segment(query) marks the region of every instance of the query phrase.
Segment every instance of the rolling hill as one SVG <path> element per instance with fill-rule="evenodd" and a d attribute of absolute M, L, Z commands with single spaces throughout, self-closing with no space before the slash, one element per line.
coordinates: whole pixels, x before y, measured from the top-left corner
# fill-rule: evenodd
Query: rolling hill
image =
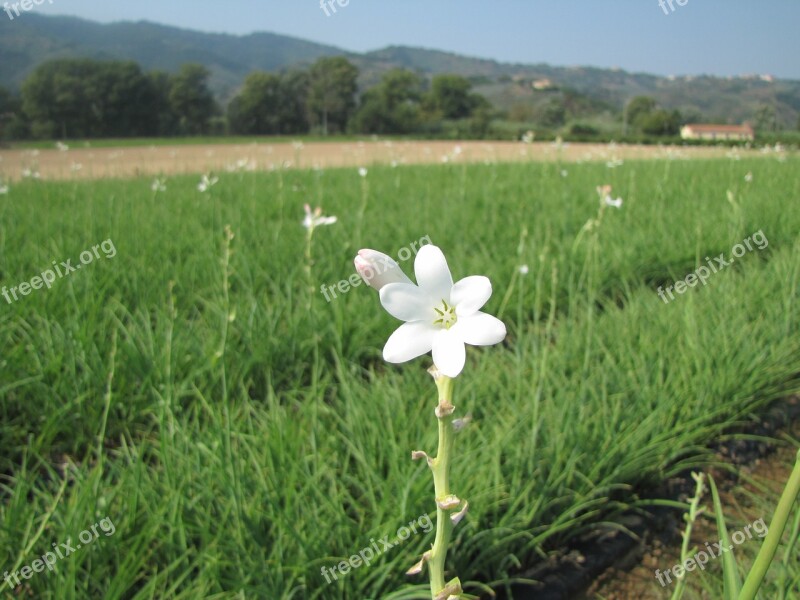
<path fill-rule="evenodd" d="M 800 81 L 778 80 L 760 76 L 728 78 L 710 76 L 670 78 L 621 70 L 590 67 L 562 67 L 543 64 L 511 64 L 429 49 L 395 46 L 361 54 L 292 37 L 266 32 L 240 36 L 198 32 L 144 21 L 103 24 L 71 17 L 51 17 L 28 12 L 20 19 L 0 21 L 0 86 L 17 90 L 24 79 L 38 64 L 49 59 L 67 57 L 135 60 L 146 70 L 176 71 L 182 63 L 197 62 L 206 65 L 212 72 L 211 87 L 223 103 L 232 96 L 247 74 L 255 70 L 273 71 L 306 66 L 321 56 L 344 55 L 360 68 L 362 86 L 373 85 L 387 69 L 401 67 L 411 69 L 428 76 L 443 73 L 461 74 L 472 79 L 478 91 L 502 109 L 541 104 L 549 90 L 536 91 L 532 82 L 549 80 L 555 89 L 570 89 L 588 97 L 599 106 L 621 108 L 627 99 L 637 95 L 652 95 L 664 108 L 681 110 L 685 114 L 721 121 L 736 122 L 752 119 L 760 107 L 771 106 L 782 127 L 794 128 L 800 115 Z"/>

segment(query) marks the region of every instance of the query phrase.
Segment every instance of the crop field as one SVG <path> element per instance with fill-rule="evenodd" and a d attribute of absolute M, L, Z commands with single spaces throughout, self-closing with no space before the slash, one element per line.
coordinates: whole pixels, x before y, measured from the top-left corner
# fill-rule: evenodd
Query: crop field
<path fill-rule="evenodd" d="M 170 174 L 154 190 L 152 175 L 116 179 L 12 180 L 0 206 L 0 574 L 34 566 L 18 587 L 0 579 L 0 598 L 413 600 L 431 598 L 426 575 L 404 575 L 434 541 L 436 511 L 427 465 L 410 459 L 412 450 L 436 451 L 436 389 L 428 372 L 429 354 L 398 366 L 383 361 L 381 349 L 399 322 L 382 308 L 375 289 L 352 285 L 357 250 L 370 247 L 392 255 L 409 276 L 421 243 L 441 247 L 456 280 L 479 273 L 490 278 L 494 291 L 484 310 L 505 322 L 508 333 L 501 345 L 468 349 L 466 367 L 454 382 L 456 414 L 472 417 L 456 437 L 451 480 L 454 493 L 469 501 L 469 513 L 455 530 L 447 564 L 475 597 L 504 592 L 528 570 L 591 530 L 625 531 L 618 517 L 664 480 L 714 461 L 709 445 L 757 417 L 770 403 L 800 393 L 800 156 L 772 155 L 584 162 L 485 162 L 357 167 L 222 172 L 199 191 L 200 174 Z M 306 202 L 339 220 L 308 233 L 301 225 Z M 762 598 L 776 598 L 786 579 L 769 573 Z M 622 206 L 605 205 L 595 188 L 609 184 Z M 58 549 L 55 566 L 36 570 L 35 560 Z M 671 596 L 652 578 L 654 598 Z M 689 597 L 713 597 L 691 583 Z"/>

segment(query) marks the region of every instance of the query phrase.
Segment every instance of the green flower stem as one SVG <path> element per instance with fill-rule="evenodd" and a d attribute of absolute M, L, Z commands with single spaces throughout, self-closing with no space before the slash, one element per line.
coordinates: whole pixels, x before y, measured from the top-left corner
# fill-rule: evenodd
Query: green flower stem
<path fill-rule="evenodd" d="M 454 444 L 453 413 L 452 397 L 453 391 L 453 379 L 440 374 L 434 376 L 439 394 L 439 405 L 437 409 L 439 440 L 437 456 L 431 460 L 431 469 L 433 474 L 436 500 L 442 500 L 450 494 L 449 484 L 450 464 Z M 436 600 L 438 593 L 446 587 L 445 576 L 445 562 L 453 528 L 448 510 L 441 509 L 437 504 L 437 523 L 435 539 L 428 562 L 430 575 L 432 599 Z"/>
<path fill-rule="evenodd" d="M 793 506 L 800 492 L 800 451 L 798 453 L 795 465 L 774 514 L 768 533 L 738 597 L 738 600 L 754 600 L 765 575 L 775 555 Z"/>
<path fill-rule="evenodd" d="M 683 535 L 680 564 L 684 564 L 689 557 L 690 549 L 689 544 L 690 544 L 694 523 L 703 511 L 700 507 L 700 503 L 704 490 L 704 474 L 691 473 L 696 483 L 695 496 L 691 499 L 688 513 L 684 517 L 687 525 Z M 686 572 L 682 577 L 678 579 L 677 584 L 672 596 L 671 600 L 679 600 L 683 596 L 686 585 Z"/>

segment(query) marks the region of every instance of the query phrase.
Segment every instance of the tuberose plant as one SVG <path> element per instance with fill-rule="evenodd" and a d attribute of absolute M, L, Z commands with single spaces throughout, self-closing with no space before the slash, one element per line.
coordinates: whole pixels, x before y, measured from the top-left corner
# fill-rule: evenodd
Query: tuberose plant
<path fill-rule="evenodd" d="M 411 575 L 421 573 L 427 564 L 431 585 L 431 599 L 436 600 L 454 600 L 465 597 L 458 576 L 445 581 L 445 563 L 453 528 L 465 517 L 469 502 L 451 493 L 450 468 L 454 452 L 454 433 L 460 422 L 454 416 L 453 394 L 454 380 L 463 370 L 466 360 L 466 345 L 483 346 L 497 344 L 506 337 L 506 329 L 502 321 L 480 310 L 491 297 L 492 287 L 488 278 L 483 276 L 469 276 L 454 283 L 445 256 L 437 246 L 428 245 L 421 248 L 415 259 L 416 285 L 409 279 L 394 260 L 379 251 L 362 249 L 355 258 L 356 269 L 368 285 L 379 291 L 381 304 L 393 316 L 404 322 L 389 338 L 383 350 L 383 358 L 390 363 L 402 363 L 431 352 L 434 364 L 429 370 L 437 386 L 439 402 L 434 411 L 438 422 L 439 439 L 437 455 L 431 459 L 424 451 L 413 450 L 412 459 L 425 459 L 433 474 L 437 517 L 434 544 L 407 573 Z"/>

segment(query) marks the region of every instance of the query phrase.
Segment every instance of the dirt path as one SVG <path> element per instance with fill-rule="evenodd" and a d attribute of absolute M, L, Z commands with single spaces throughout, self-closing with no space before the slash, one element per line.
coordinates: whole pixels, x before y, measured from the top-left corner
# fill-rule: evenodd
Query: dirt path
<path fill-rule="evenodd" d="M 609 570 L 601 576 L 584 598 L 594 600 L 665 600 L 671 597 L 674 585 L 659 586 L 656 582 L 656 569 L 667 570 L 680 562 L 680 534 L 686 524 L 677 521 L 671 540 L 660 537 L 646 539 L 630 562 Z M 792 471 L 797 450 L 789 447 L 780 447 L 776 452 L 745 467 L 740 471 L 753 479 L 732 487 L 729 482 L 721 482 L 720 497 L 728 517 L 729 534 L 738 530 L 729 519 L 733 514 L 743 523 L 752 523 L 759 519 L 770 520 L 776 503 Z M 692 545 L 702 551 L 706 542 L 718 540 L 719 534 L 711 516 L 698 519 L 693 532 Z M 687 573 L 687 592 L 684 597 L 709 596 L 700 592 L 696 575 Z M 769 499 L 757 507 L 748 499 L 748 495 L 763 496 L 765 488 L 769 490 Z M 709 515 L 713 515 L 709 493 L 703 498 L 702 505 L 709 507 Z M 718 573 L 721 567 L 716 560 L 708 567 Z M 794 424 L 792 436 L 800 435 L 800 425 Z M 718 483 L 725 474 L 715 473 Z M 758 544 L 757 540 L 746 543 Z"/>
<path fill-rule="evenodd" d="M 376 164 L 417 164 L 461 161 L 472 162 L 513 161 L 610 161 L 649 158 L 695 158 L 731 155 L 731 149 L 720 147 L 667 147 L 632 145 L 531 143 L 492 141 L 402 141 L 372 141 L 368 142 L 319 142 L 304 144 L 275 143 L 223 144 L 105 148 L 77 147 L 66 150 L 0 150 L 0 178 L 13 181 L 22 178 L 26 170 L 49 180 L 114 178 L 244 170 L 267 170 L 282 167 L 358 167 Z M 741 156 L 757 156 L 756 150 L 735 150 Z"/>

